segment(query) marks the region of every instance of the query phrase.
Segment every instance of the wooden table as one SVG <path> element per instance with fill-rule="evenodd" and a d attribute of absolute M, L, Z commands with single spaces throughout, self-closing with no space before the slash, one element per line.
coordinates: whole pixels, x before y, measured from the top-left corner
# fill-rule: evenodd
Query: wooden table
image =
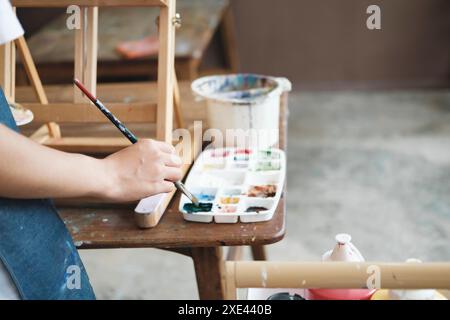
<path fill-rule="evenodd" d="M 225 292 L 223 286 L 223 276 L 224 260 L 222 246 L 251 246 L 254 258 L 258 260 L 265 259 L 263 246 L 279 241 L 283 238 L 285 231 L 285 204 L 286 192 L 284 192 L 272 221 L 256 223 L 216 224 L 193 223 L 185 221 L 178 209 L 180 194 L 175 196 L 158 225 L 151 229 L 137 229 L 133 217 L 134 208 L 136 204 L 124 205 L 92 206 L 86 207 L 81 204 L 74 206 L 57 206 L 60 214 L 80 249 L 119 248 L 158 248 L 172 251 L 189 256 L 193 259 L 200 299 L 225 299 Z M 203 105 L 195 101 L 189 91 L 189 83 L 181 82 L 180 87 L 182 97 L 184 114 L 190 120 L 196 119 L 200 121 L 205 114 Z M 282 98 L 280 117 L 280 148 L 286 149 L 287 107 L 287 97 L 285 94 Z M 98 89 L 99 95 L 106 101 L 111 98 L 106 95 L 121 94 L 114 90 L 114 85 L 99 85 Z M 66 95 L 59 86 L 45 88 L 51 102 Z M 29 88 L 17 88 L 18 101 L 31 101 L 35 99 Z M 147 84 L 142 86 L 143 95 L 150 95 Z M 23 131 L 33 131 L 32 127 L 25 127 Z"/>
<path fill-rule="evenodd" d="M 140 8 L 127 7 L 123 8 L 100 8 L 99 13 L 98 82 L 107 81 L 140 80 L 155 79 L 157 67 L 157 56 L 128 60 L 121 57 L 115 49 L 120 42 L 132 40 L 138 40 L 157 33 L 157 28 L 155 23 L 158 13 L 158 8 Z M 236 58 L 234 32 L 228 0 L 180 0 L 177 4 L 177 10 L 182 16 L 182 26 L 176 33 L 175 62 L 178 78 L 192 80 L 198 77 L 199 68 L 203 57 L 216 31 L 220 31 L 223 37 L 224 55 L 231 70 L 236 69 Z M 61 83 L 71 83 L 73 76 L 74 41 L 73 32 L 65 27 L 68 14 L 62 14 L 28 39 L 27 41 L 41 77 L 44 83 L 52 84 Z M 20 64 L 17 72 L 18 84 L 26 84 L 26 74 Z M 58 73 L 54 72 L 57 67 Z"/>

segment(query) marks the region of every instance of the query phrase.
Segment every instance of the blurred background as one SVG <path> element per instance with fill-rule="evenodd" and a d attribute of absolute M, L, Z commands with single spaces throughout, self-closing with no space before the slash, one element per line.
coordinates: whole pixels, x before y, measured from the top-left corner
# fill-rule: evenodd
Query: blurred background
<path fill-rule="evenodd" d="M 366 0 L 349 0 L 342 2 L 327 0 L 280 0 L 275 2 L 268 0 L 178 0 L 177 7 L 183 18 L 183 27 L 178 31 L 177 50 L 178 73 L 181 78 L 190 78 L 181 61 L 188 56 L 202 56 L 199 69 L 206 72 L 232 65 L 240 71 L 285 76 L 292 80 L 296 88 L 310 89 L 363 88 L 444 88 L 449 86 L 450 44 L 450 2 L 443 0 L 396 0 L 392 1 Z M 73 54 L 71 32 L 65 28 L 65 12 L 58 9 L 19 9 L 19 17 L 26 30 L 36 63 L 41 64 L 41 73 L 45 71 L 45 64 L 52 61 L 63 62 Z M 102 70 L 120 57 L 113 48 L 122 41 L 137 39 L 157 31 L 151 16 L 156 16 L 156 9 L 104 9 L 100 14 L 99 80 L 112 80 L 112 75 Z M 373 4 L 379 5 L 382 12 L 382 30 L 370 30 L 366 29 L 367 7 Z M 51 77 L 42 73 L 44 82 L 52 82 Z M 57 45 L 49 42 L 56 37 L 61 41 Z M 232 11 L 234 19 L 229 22 L 228 9 Z M 132 17 L 147 17 L 139 22 Z M 128 70 L 128 78 L 137 76 Z M 38 48 L 41 42 L 47 43 L 43 48 Z M 66 47 L 57 50 L 53 46 Z M 229 40 L 224 34 L 230 32 Z M 230 55 L 227 46 L 232 46 Z M 235 52 L 236 58 L 230 58 Z"/>
<path fill-rule="evenodd" d="M 284 240 L 268 247 L 269 260 L 319 260 L 322 254 L 333 247 L 335 233 L 347 232 L 368 261 L 403 261 L 412 257 L 428 261 L 450 261 L 450 2 L 445 0 L 349 0 L 345 1 L 323 0 L 178 0 L 178 9 L 183 19 L 183 26 L 177 33 L 176 64 L 178 78 L 188 83 L 201 75 L 234 72 L 250 72 L 286 77 L 292 81 L 294 89 L 289 98 L 287 233 Z M 151 299 L 198 298 L 191 259 L 167 252 L 150 249 L 132 250 L 94 250 L 81 252 L 99 298 L 146 298 Z M 98 82 L 155 80 L 157 45 L 155 19 L 157 11 L 132 9 L 100 10 Z M 64 26 L 66 14 L 60 10 L 19 9 L 19 17 L 25 28 L 28 42 L 44 84 L 70 83 L 73 73 L 73 38 Z M 367 30 L 367 7 L 374 4 L 381 7 L 381 30 Z M 146 52 L 122 52 L 117 49 L 130 41 L 143 41 L 151 48 Z M 27 84 L 26 74 L 18 67 L 18 84 Z"/>

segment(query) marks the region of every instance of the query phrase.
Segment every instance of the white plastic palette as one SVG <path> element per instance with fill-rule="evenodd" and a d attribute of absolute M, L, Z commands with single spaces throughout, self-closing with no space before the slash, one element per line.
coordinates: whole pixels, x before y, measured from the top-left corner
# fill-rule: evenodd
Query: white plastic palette
<path fill-rule="evenodd" d="M 179 209 L 185 220 L 208 223 L 213 221 L 217 223 L 256 222 L 270 220 L 273 216 L 283 190 L 286 168 L 285 154 L 282 150 L 274 148 L 263 150 L 254 150 L 232 148 L 206 149 L 198 158 L 194 164 L 186 180 L 185 184 L 188 190 L 196 196 L 201 204 L 205 206 L 211 206 L 211 211 L 194 208 L 189 199 L 183 195 L 180 200 Z"/>

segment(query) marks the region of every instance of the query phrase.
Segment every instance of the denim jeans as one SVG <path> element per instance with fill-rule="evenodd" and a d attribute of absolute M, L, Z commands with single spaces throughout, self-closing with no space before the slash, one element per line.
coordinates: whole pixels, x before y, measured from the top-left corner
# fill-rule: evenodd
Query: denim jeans
<path fill-rule="evenodd" d="M 87 274 L 69 233 L 64 223 L 58 215 L 51 201 L 47 199 L 37 199 L 23 200 L 0 198 L 0 259 L 8 271 L 22 299 L 96 299 L 89 281 Z M 16 131 L 17 129 L 2 90 L 0 88 L 0 123 Z M 8 181 L 0 181 L 0 183 L 8 184 Z"/>

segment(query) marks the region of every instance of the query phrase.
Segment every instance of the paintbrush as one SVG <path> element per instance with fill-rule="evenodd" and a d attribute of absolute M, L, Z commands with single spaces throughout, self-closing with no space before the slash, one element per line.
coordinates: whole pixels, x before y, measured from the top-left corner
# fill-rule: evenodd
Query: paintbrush
<path fill-rule="evenodd" d="M 104 106 L 102 102 L 91 94 L 78 79 L 74 79 L 74 83 L 104 115 L 110 120 L 129 141 L 134 144 L 138 141 L 137 137 L 118 119 Z M 185 196 L 189 198 L 194 205 L 198 206 L 199 202 L 197 198 L 190 192 L 189 192 L 181 181 L 177 181 L 173 183 L 179 191 L 180 190 Z"/>

